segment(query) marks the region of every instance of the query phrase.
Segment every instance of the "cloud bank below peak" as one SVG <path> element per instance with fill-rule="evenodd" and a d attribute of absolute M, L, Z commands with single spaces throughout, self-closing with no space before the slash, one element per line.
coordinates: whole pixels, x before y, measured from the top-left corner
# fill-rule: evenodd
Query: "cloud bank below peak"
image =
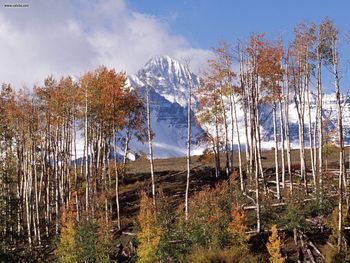
<path fill-rule="evenodd" d="M 41 84 L 44 78 L 51 74 L 58 77 L 62 75 L 79 75 L 102 64 L 120 70 L 124 70 L 129 74 L 133 74 L 140 68 L 152 57 L 166 54 L 177 59 L 190 58 L 191 62 L 190 67 L 194 72 L 199 72 L 211 54 L 209 50 L 193 47 L 183 36 L 171 34 L 166 24 L 156 17 L 131 11 L 123 0 L 92 1 L 76 1 L 32 0 L 29 4 L 29 8 L 10 8 L 0 7 L 0 58 L 0 82 L 10 83 L 18 89 L 24 85 L 30 87 L 34 84 Z"/>

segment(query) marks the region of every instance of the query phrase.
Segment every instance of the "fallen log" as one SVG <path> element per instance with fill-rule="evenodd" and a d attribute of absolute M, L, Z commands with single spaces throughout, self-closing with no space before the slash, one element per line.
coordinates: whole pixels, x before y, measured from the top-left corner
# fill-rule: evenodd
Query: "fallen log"
<path fill-rule="evenodd" d="M 136 236 L 136 233 L 128 232 L 122 232 L 123 235 Z"/>
<path fill-rule="evenodd" d="M 309 240 L 309 244 L 315 251 L 322 259 L 326 259 L 325 258 L 318 248 L 310 241 Z"/>
<path fill-rule="evenodd" d="M 316 263 L 315 259 L 310 249 L 305 250 L 307 251 L 309 258 L 311 263 Z"/>

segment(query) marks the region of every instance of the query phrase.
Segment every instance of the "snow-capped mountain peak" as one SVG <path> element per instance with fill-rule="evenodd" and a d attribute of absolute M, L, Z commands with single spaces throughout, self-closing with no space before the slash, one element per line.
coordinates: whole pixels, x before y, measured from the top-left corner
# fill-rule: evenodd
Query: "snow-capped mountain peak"
<path fill-rule="evenodd" d="M 190 84 L 194 87 L 198 87 L 199 79 L 195 74 L 191 73 L 189 69 L 178 61 L 167 56 L 159 56 L 149 60 L 142 69 L 141 69 L 134 75 L 130 77 L 132 81 L 141 85 L 145 86 L 147 85 L 152 87 L 157 93 L 165 98 L 169 101 L 173 103 L 177 103 L 184 107 L 186 106 L 187 102 L 188 92 L 188 88 Z"/>
<path fill-rule="evenodd" d="M 130 85 L 140 92 L 143 97 L 145 94 L 145 87 L 150 87 L 151 128 L 155 134 L 154 141 L 154 151 L 156 157 L 184 156 L 186 149 L 187 123 L 187 108 L 188 90 L 190 83 L 193 89 L 197 88 L 199 84 L 199 79 L 195 74 L 191 73 L 189 69 L 178 61 L 167 56 L 151 58 L 136 74 L 129 77 Z M 273 147 L 272 109 L 270 105 L 266 104 L 260 106 L 260 119 L 262 143 L 262 147 L 267 149 Z M 322 116 L 324 120 L 328 120 L 328 129 L 333 130 L 337 128 L 337 108 L 335 94 L 323 94 L 323 105 Z M 298 147 L 298 116 L 296 106 L 293 99 L 290 97 L 289 106 L 289 122 L 291 141 L 293 147 Z M 305 141 L 307 146 L 309 141 L 307 129 L 314 129 L 314 124 L 316 119 L 316 94 L 310 93 L 310 115 L 307 109 L 305 112 Z M 350 143 L 350 98 L 344 95 L 342 98 L 345 142 Z M 239 132 L 242 137 L 240 138 L 244 148 L 245 141 L 244 118 L 244 109 L 237 97 L 237 112 Z M 213 132 L 213 127 L 200 127 L 194 120 L 194 112 L 192 112 L 192 139 L 194 140 L 196 136 L 202 134 L 204 129 L 211 133 Z M 134 140 L 130 146 L 137 151 L 142 151 L 147 152 L 147 144 L 142 144 Z M 204 145 L 198 145 L 196 151 L 197 153 L 205 147 Z M 233 144 L 234 146 L 238 142 L 235 134 Z M 192 110 L 195 111 L 196 103 L 192 103 Z M 227 112 L 229 112 L 229 103 L 226 104 Z M 232 126 L 230 119 L 227 125 Z"/>

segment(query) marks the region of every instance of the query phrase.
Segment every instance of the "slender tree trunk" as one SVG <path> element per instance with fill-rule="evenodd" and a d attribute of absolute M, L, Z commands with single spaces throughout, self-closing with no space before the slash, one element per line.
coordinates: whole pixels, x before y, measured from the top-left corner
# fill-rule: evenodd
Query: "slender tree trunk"
<path fill-rule="evenodd" d="M 40 227 L 39 208 L 38 188 L 37 174 L 36 169 L 37 166 L 35 158 L 35 151 L 36 147 L 37 146 L 33 145 L 32 156 L 33 154 L 32 161 L 33 159 L 33 164 L 32 168 L 34 173 L 34 182 L 35 200 L 35 212 L 36 226 L 37 240 L 40 247 L 41 244 Z"/>
<path fill-rule="evenodd" d="M 152 193 L 152 197 L 154 207 L 156 205 L 156 201 L 155 182 L 154 170 L 153 155 L 152 135 L 151 130 L 151 118 L 150 103 L 150 99 L 149 88 L 147 85 L 146 90 L 146 98 L 147 118 L 147 125 L 149 149 L 150 166 L 151 172 Z"/>
<path fill-rule="evenodd" d="M 277 199 L 279 200 L 281 199 L 280 188 L 279 170 L 278 155 L 278 150 L 277 131 L 277 123 L 276 102 L 274 102 L 273 105 L 273 126 L 274 134 L 275 150 L 274 148 L 275 156 L 275 169 L 276 183 Z"/>
<path fill-rule="evenodd" d="M 118 162 L 117 157 L 117 151 L 116 132 L 115 127 L 113 122 L 113 134 L 114 152 L 114 160 L 115 178 L 115 187 L 116 197 L 117 215 L 117 226 L 119 230 L 121 228 L 120 221 L 120 213 L 119 194 L 119 177 L 117 163 Z"/>
<path fill-rule="evenodd" d="M 80 210 L 78 192 L 78 175 L 77 168 L 78 170 L 77 163 L 78 159 L 77 158 L 77 154 L 76 131 L 76 125 L 75 108 L 75 104 L 73 104 L 73 111 L 74 109 L 73 116 L 73 124 L 72 122 L 73 128 L 73 133 L 74 159 L 74 187 L 75 193 L 76 211 L 76 219 L 79 224 L 80 221 Z"/>
<path fill-rule="evenodd" d="M 230 167 L 231 171 L 233 170 L 234 162 L 234 122 L 233 105 L 233 95 L 231 92 L 230 97 L 230 112 L 231 130 L 231 135 L 230 142 L 231 140 L 230 147 Z"/>
<path fill-rule="evenodd" d="M 55 232 L 57 236 L 59 232 L 59 179 L 58 168 L 59 164 L 58 155 L 58 127 L 56 127 L 55 132 L 55 138 L 56 142 L 54 144 L 54 154 L 53 152 L 54 161 L 55 181 L 55 186 L 54 184 L 55 190 Z"/>
<path fill-rule="evenodd" d="M 85 180 L 86 184 L 85 188 L 85 208 L 87 215 L 87 219 L 90 217 L 88 216 L 89 210 L 89 190 L 90 186 L 89 177 L 89 166 L 88 157 L 89 159 L 88 150 L 88 100 L 87 87 L 85 90 L 85 118 L 84 137 L 84 145 L 85 151 L 84 155 L 85 165 Z"/>
<path fill-rule="evenodd" d="M 295 87 L 295 91 L 296 93 L 295 98 L 295 102 L 298 114 L 298 118 L 299 138 L 299 143 L 300 163 L 300 169 L 301 177 L 304 182 L 305 192 L 307 192 L 307 179 L 305 163 L 305 159 L 304 140 L 304 107 L 305 107 L 304 103 L 304 99 L 305 95 L 302 88 L 301 87 L 302 84 L 298 84 L 298 87 Z"/>
<path fill-rule="evenodd" d="M 28 151 L 26 151 L 25 158 L 26 158 L 25 163 L 25 173 L 24 180 L 25 178 L 24 185 L 25 197 L 26 217 L 27 229 L 28 241 L 30 248 L 32 244 L 32 243 L 31 218 L 31 206 L 30 208 L 31 200 L 31 177 L 29 173 L 30 173 L 29 155 Z"/>
<path fill-rule="evenodd" d="M 220 145 L 219 129 L 219 125 L 218 120 L 217 113 L 215 113 L 215 131 L 216 135 L 215 140 L 215 146 L 216 150 L 215 159 L 216 163 L 215 164 L 215 173 L 217 179 L 220 175 L 220 169 L 221 171 L 220 164 L 220 148 L 219 143 Z"/>
<path fill-rule="evenodd" d="M 318 46 L 317 51 L 317 94 L 318 104 L 317 102 L 318 110 L 318 119 L 317 117 L 318 125 L 318 165 L 319 183 L 320 195 L 322 201 L 323 189 L 323 123 L 322 119 L 323 105 L 323 101 L 321 73 L 321 61 L 320 46 Z"/>
<path fill-rule="evenodd" d="M 191 145 L 191 95 L 192 97 L 191 90 L 191 85 L 190 83 L 188 92 L 187 119 L 187 174 L 186 183 L 185 202 L 185 217 L 187 221 L 188 219 L 188 197 L 189 193 L 190 177 L 190 173 Z"/>
<path fill-rule="evenodd" d="M 343 232 L 343 218 L 342 214 L 343 208 L 343 180 L 345 177 L 345 156 L 344 147 L 343 128 L 342 115 L 341 98 L 339 81 L 338 70 L 338 55 L 336 47 L 336 41 L 333 37 L 332 42 L 332 53 L 333 71 L 335 88 L 337 104 L 338 126 L 338 137 L 340 150 L 339 161 L 339 185 L 338 192 L 339 190 L 338 209 L 338 250 L 342 252 Z"/>
<path fill-rule="evenodd" d="M 288 80 L 287 81 L 287 85 L 286 83 L 287 89 L 284 101 L 284 106 L 285 112 L 284 110 L 285 126 L 285 134 L 287 150 L 287 157 L 288 175 L 290 183 L 290 191 L 292 194 L 293 190 L 293 182 L 291 164 L 291 149 L 290 140 L 289 121 L 289 92 L 290 92 Z M 288 75 L 288 67 L 287 69 L 287 77 Z"/>
<path fill-rule="evenodd" d="M 259 161 L 258 158 L 258 148 L 256 135 L 255 133 L 253 142 L 254 146 L 254 150 L 255 168 L 255 191 L 256 213 L 257 229 L 257 233 L 260 233 L 261 229 L 260 214 L 260 200 L 259 194 L 260 196 L 259 187 L 259 170 L 260 170 L 258 166 Z M 255 127 L 254 127 L 255 129 L 257 128 Z"/>
<path fill-rule="evenodd" d="M 125 168 L 128 156 L 129 147 L 130 135 L 129 127 L 128 126 L 125 137 L 124 153 L 123 163 L 124 167 Z"/>
<path fill-rule="evenodd" d="M 279 101 L 279 106 L 280 114 L 279 118 L 280 122 L 280 132 L 281 150 L 281 164 L 282 180 L 282 184 L 283 190 L 285 187 L 285 147 L 284 132 L 283 113 L 283 109 L 281 99 Z"/>
<path fill-rule="evenodd" d="M 221 105 L 223 112 L 224 131 L 225 139 L 225 167 L 226 175 L 228 176 L 230 172 L 229 163 L 229 158 L 228 141 L 228 130 L 227 117 L 225 105 L 222 93 L 220 90 L 220 97 Z"/>
<path fill-rule="evenodd" d="M 258 160 L 257 164 L 259 168 L 260 175 L 262 179 L 262 181 L 264 192 L 266 192 L 266 186 L 265 177 L 262 164 L 261 149 L 261 135 L 260 131 L 259 108 L 259 95 L 260 91 L 258 77 L 256 81 L 255 92 L 255 114 L 253 115 L 255 119 L 255 124 L 253 132 L 255 132 L 255 134 L 257 142 L 256 141 L 257 148 L 257 152 Z"/>
<path fill-rule="evenodd" d="M 238 152 L 239 169 L 240 181 L 240 186 L 242 193 L 244 190 L 244 182 L 242 166 L 241 149 L 240 135 L 239 130 L 237 116 L 236 104 L 235 99 L 233 94 L 231 94 L 230 99 L 232 100 L 233 108 L 234 120 L 236 131 L 237 136 Z"/>
<path fill-rule="evenodd" d="M 313 181 L 315 189 L 317 189 L 316 179 L 316 175 L 314 159 L 314 154 L 312 140 L 313 142 L 312 134 L 312 130 L 311 113 L 310 96 L 309 85 L 307 85 L 306 94 L 307 99 L 308 117 L 308 129 L 309 143 L 310 159 L 312 171 Z"/>

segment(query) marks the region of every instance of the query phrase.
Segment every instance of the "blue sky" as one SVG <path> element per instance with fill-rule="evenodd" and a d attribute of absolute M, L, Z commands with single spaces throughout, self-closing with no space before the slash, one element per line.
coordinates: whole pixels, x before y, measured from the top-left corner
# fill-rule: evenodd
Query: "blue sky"
<path fill-rule="evenodd" d="M 132 10 L 157 17 L 165 23 L 173 34 L 178 34 L 183 36 L 194 46 L 199 48 L 208 49 L 217 45 L 218 41 L 224 40 L 230 43 L 235 43 L 237 39 L 243 40 L 247 40 L 252 33 L 258 33 L 265 32 L 269 38 L 276 38 L 282 36 L 286 47 L 293 38 L 293 30 L 296 24 L 303 22 L 307 24 L 312 22 L 318 24 L 327 16 L 334 21 L 339 30 L 341 38 L 340 46 L 343 52 L 342 62 L 340 66 L 341 72 L 345 75 L 350 73 L 349 65 L 350 57 L 350 43 L 349 39 L 350 33 L 350 1 L 344 0 L 303 0 L 295 0 L 291 1 L 279 0 L 239 0 L 231 1 L 227 0 L 217 1 L 211 0 L 203 1 L 199 0 L 175 1 L 149 0 L 151 1 L 129 0 L 126 2 Z M 333 92 L 332 76 L 324 69 L 324 84 L 326 92 Z M 342 78 L 342 88 L 345 93 L 348 89 L 349 81 L 347 78 Z"/>
<path fill-rule="evenodd" d="M 292 36 L 292 32 L 295 25 L 300 22 L 310 23 L 311 22 L 319 23 L 323 18 L 327 16 L 333 20 L 342 32 L 350 31 L 350 1 L 346 0 L 292 0 L 288 1 L 284 0 L 236 0 L 232 1 L 226 0 L 205 0 L 170 1 L 158 0 L 128 0 L 127 3 L 132 10 L 156 16 L 168 23 L 170 30 L 175 34 L 180 34 L 184 36 L 194 45 L 203 48 L 208 48 L 214 45 L 221 39 L 231 42 L 238 38 L 245 39 L 253 32 L 266 32 L 272 37 L 282 34 L 286 40 L 290 40 Z"/>
<path fill-rule="evenodd" d="M 332 18 L 343 34 L 350 32 L 350 4 L 345 0 L 288 0 L 259 0 L 252 1 L 234 0 L 230 1 L 198 0 L 74 0 L 27 0 L 28 8 L 5 8 L 4 3 L 18 3 L 18 0 L 0 0 L 0 82 L 12 83 L 15 88 L 26 86 L 30 88 L 35 84 L 42 84 L 45 77 L 52 74 L 58 79 L 63 75 L 79 76 L 85 72 L 102 65 L 132 74 L 142 67 L 151 57 L 162 55 L 168 55 L 176 59 L 191 58 L 190 68 L 196 73 L 205 69 L 207 60 L 212 55 L 210 48 L 217 45 L 221 39 L 233 44 L 238 39 L 245 41 L 251 33 L 265 32 L 272 38 L 282 35 L 286 43 L 292 38 L 294 26 L 300 22 L 319 22 L 326 16 Z M 350 60 L 349 43 L 342 42 L 342 46 L 345 50 L 343 62 Z M 350 75 L 349 63 L 342 63 L 342 75 Z M 343 83 L 348 83 L 345 77 Z"/>

